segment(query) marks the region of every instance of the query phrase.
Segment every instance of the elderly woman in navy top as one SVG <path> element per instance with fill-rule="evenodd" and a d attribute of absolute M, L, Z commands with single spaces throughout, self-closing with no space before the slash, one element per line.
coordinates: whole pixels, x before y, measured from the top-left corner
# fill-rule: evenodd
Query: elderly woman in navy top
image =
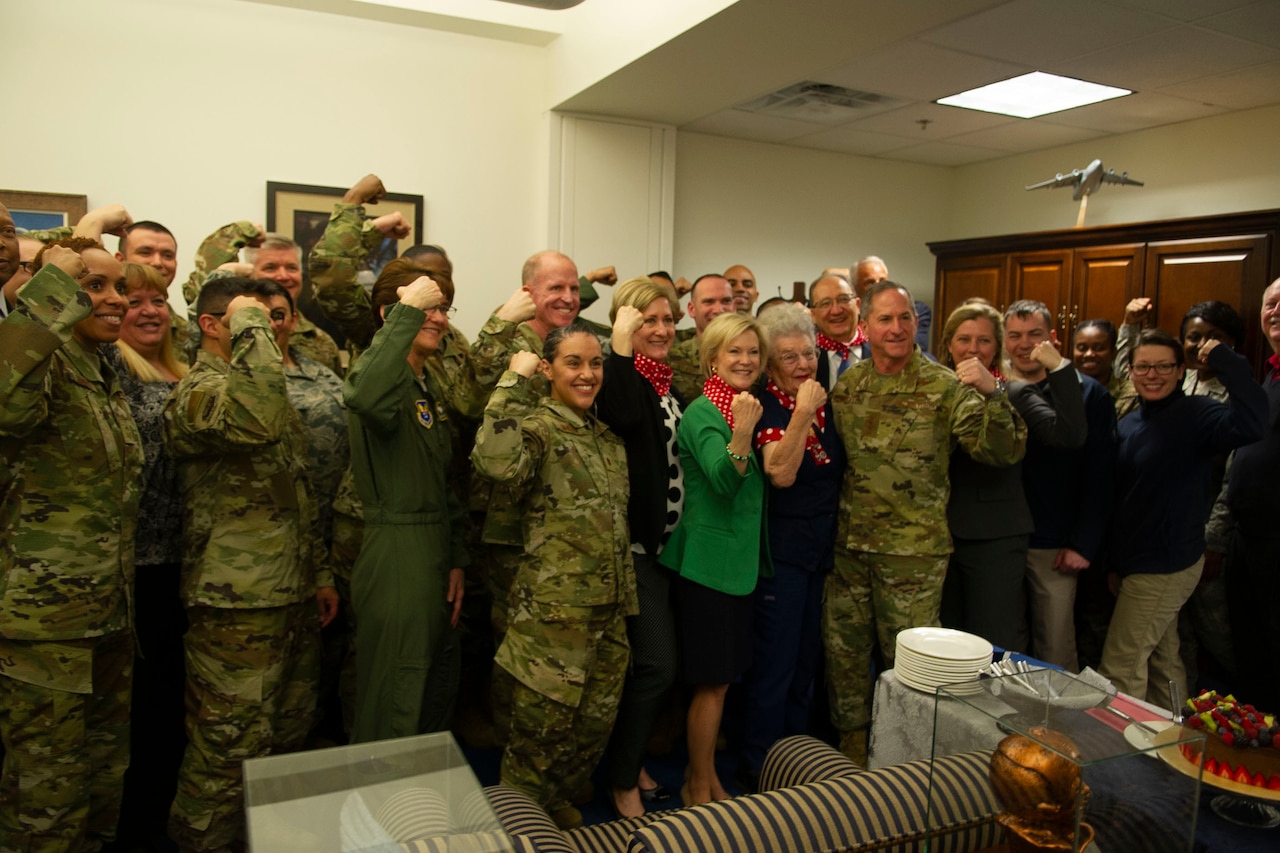
<path fill-rule="evenodd" d="M 675 438 L 682 410 L 671 384 L 672 371 L 666 362 L 675 337 L 675 312 L 678 307 L 668 290 L 647 277 L 626 281 L 615 289 L 610 315 L 613 323 L 612 350 L 604 363 L 604 382 L 596 402 L 597 416 L 625 441 L 630 484 L 628 516 L 640 614 L 626 618 L 632 658 L 608 751 L 608 768 L 613 808 L 620 817 L 635 817 L 644 814 L 644 804 L 670 800 L 670 793 L 650 777 L 643 767 L 644 752 L 663 701 L 677 678 L 677 643 L 671 589 L 675 575 L 657 560 L 680 518 L 683 505 L 683 475 Z"/>
<path fill-rule="evenodd" d="M 687 721 L 689 769 L 682 795 L 685 806 L 728 798 L 715 769 L 715 743 L 728 685 L 747 670 L 751 663 L 753 595 L 759 577 L 773 574 L 763 533 L 764 477 L 751 445 L 762 410 L 760 402 L 751 394 L 768 351 L 768 342 L 755 319 L 734 312 L 716 317 L 705 329 L 699 343 L 704 395 L 688 405 L 678 432 L 680 456 L 685 475 L 686 497 L 683 516 L 658 562 L 679 571 L 676 593 L 678 625 L 685 681 L 694 686 Z"/>
<path fill-rule="evenodd" d="M 755 594 L 753 662 L 745 678 L 746 726 L 739 782 L 754 791 L 766 751 L 778 738 L 807 732 L 811 690 L 822 652 L 820 625 L 822 591 L 826 573 L 832 568 L 838 494 L 847 459 L 821 382 L 816 379 L 819 358 L 811 314 L 800 304 L 788 304 L 767 310 L 760 318 L 770 343 L 766 388 L 760 395 L 763 412 L 754 438 L 768 483 L 767 522 L 774 577 L 760 579 Z"/>
<path fill-rule="evenodd" d="M 1169 680 L 1186 694 L 1185 673 L 1179 655 L 1176 615 L 1199 581 L 1204 561 L 1204 529 L 1211 507 L 1209 481 L 1212 455 L 1260 440 L 1266 429 L 1268 408 L 1265 393 L 1253 382 L 1247 359 L 1211 338 L 1200 346 L 1199 359 L 1219 378 L 1230 395 L 1228 404 L 1183 392 L 1185 350 L 1170 334 L 1154 328 L 1139 333 L 1129 359 L 1129 370 L 1142 403 L 1139 410 L 1118 422 L 1119 444 L 1115 477 L 1117 491 L 1110 559 L 1120 579 L 1118 598 L 1099 668 L 1122 692 L 1163 704 Z"/>

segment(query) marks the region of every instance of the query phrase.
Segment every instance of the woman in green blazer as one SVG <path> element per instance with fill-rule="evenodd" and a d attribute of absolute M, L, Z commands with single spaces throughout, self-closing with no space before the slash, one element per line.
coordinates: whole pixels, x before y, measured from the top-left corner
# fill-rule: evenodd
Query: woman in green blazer
<path fill-rule="evenodd" d="M 677 432 L 686 490 L 684 514 L 659 562 L 679 572 L 676 596 L 685 680 L 694 687 L 687 722 L 689 768 L 682 796 L 685 806 L 728 798 L 714 767 L 715 743 L 728 685 L 751 664 L 752 593 L 760 574 L 771 575 L 767 546 L 763 547 L 764 476 L 752 449 L 754 430 L 763 409 L 751 392 L 767 355 L 767 342 L 760 326 L 749 316 L 727 313 L 714 319 L 701 336 L 700 359 L 705 380 L 703 395 L 688 406 Z"/>

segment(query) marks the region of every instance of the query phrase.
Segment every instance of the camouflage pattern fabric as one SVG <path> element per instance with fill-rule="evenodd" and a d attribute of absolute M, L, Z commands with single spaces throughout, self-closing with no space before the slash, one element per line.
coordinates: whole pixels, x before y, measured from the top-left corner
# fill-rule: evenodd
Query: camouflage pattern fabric
<path fill-rule="evenodd" d="M 366 217 L 361 205 L 340 203 L 335 205 L 325 230 L 306 260 L 316 302 L 327 317 L 336 324 L 347 339 L 353 362 L 372 340 L 376 329 L 372 315 L 369 294 L 357 279 L 361 261 L 382 242 L 383 236 Z"/>
<path fill-rule="evenodd" d="M 953 371 L 925 359 L 917 347 L 913 358 L 897 375 L 878 374 L 871 359 L 863 359 L 841 375 L 830 396 L 838 432 L 848 453 L 849 462 L 841 493 L 837 543 L 851 550 L 900 555 L 944 555 L 953 551 L 945 510 L 950 495 L 949 456 L 958 444 L 976 461 L 993 466 L 1013 465 L 1025 452 L 1027 429 L 1004 393 L 987 401 L 975 390 L 958 382 Z"/>
<path fill-rule="evenodd" d="M 16 308 L 0 325 L 0 491 L 0 637 L 12 640 L 61 640 L 87 638 L 129 630 L 134 563 L 133 539 L 141 485 L 143 450 L 139 434 L 115 372 L 97 353 L 73 339 L 73 326 L 91 312 L 90 296 L 59 268 L 47 264 L 20 291 Z"/>
<path fill-rule="evenodd" d="M 188 608 L 190 626 L 184 640 L 187 673 L 188 743 L 181 767 L 177 791 L 170 814 L 169 835 L 183 851 L 225 850 L 244 830 L 243 760 L 301 750 L 314 713 L 320 650 L 315 604 L 308 602 L 253 610 L 198 606 Z"/>
<path fill-rule="evenodd" d="M 827 659 L 827 679 L 832 723 L 842 734 L 870 726 L 872 689 L 871 674 L 872 651 L 878 640 L 886 668 L 894 666 L 897 633 L 910 627 L 937 626 L 941 594 L 948 562 L 947 556 L 901 556 L 852 551 L 837 546 L 834 568 L 825 581 L 823 595 L 822 630 Z"/>
<path fill-rule="evenodd" d="M 123 631 L 109 636 L 58 643 L 13 641 L 5 652 L 21 659 L 77 658 L 89 662 L 91 687 L 74 692 L 0 676 L 0 731 L 5 747 L 3 775 L 0 779 L 0 853 L 63 853 L 70 850 L 93 849 L 115 838 L 120 813 L 124 774 L 129 762 L 129 704 L 134 652 L 132 634 Z"/>
<path fill-rule="evenodd" d="M 262 236 L 262 232 L 251 222 L 242 221 L 225 225 L 204 239 L 196 253 L 193 270 L 182 286 L 182 292 L 192 312 L 201 290 L 210 274 L 223 264 L 239 260 L 239 251 L 250 242 Z M 191 318 L 194 327 L 194 314 Z"/>
<path fill-rule="evenodd" d="M 290 337 L 290 346 L 297 349 L 301 354 L 320 364 L 340 377 L 345 373 L 340 351 L 334 339 L 326 332 L 317 326 L 300 311 L 298 311 L 296 325 Z"/>
<path fill-rule="evenodd" d="M 177 464 L 185 504 L 183 574 L 180 592 L 186 605 L 238 608 L 276 607 L 311 600 L 317 587 L 333 585 L 330 573 L 322 565 L 325 552 L 317 534 L 315 510 L 307 476 L 305 434 L 297 414 L 289 404 L 282 361 L 263 310 L 249 306 L 231 317 L 232 354 L 230 363 L 207 351 L 201 351 L 193 368 L 176 388 L 165 411 L 167 447 Z"/>
<path fill-rule="evenodd" d="M 508 739 L 500 767 L 500 784 L 522 790 L 550 812 L 569 805 L 591 777 L 605 750 L 615 720 L 629 658 L 624 617 L 616 607 L 578 608 L 585 620 L 564 630 L 577 632 L 572 642 L 589 650 L 590 664 L 577 705 L 568 705 L 554 700 L 516 680 L 511 679 L 513 708 Z"/>
<path fill-rule="evenodd" d="M 1107 389 L 1114 402 L 1116 418 L 1117 420 L 1137 410 L 1140 405 L 1140 400 L 1130 379 L 1113 370 Z"/>
<path fill-rule="evenodd" d="M 625 509 L 629 493 L 625 452 L 622 442 L 594 417 L 582 418 L 562 404 L 546 397 L 527 415 L 521 399 L 533 383 L 513 371 L 507 371 L 491 399 L 471 458 L 479 473 L 491 479 L 527 488 L 521 505 L 526 559 L 521 565 L 513 585 L 508 629 L 494 661 L 527 687 L 568 706 L 579 706 L 596 649 L 587 623 L 601 617 L 594 609 L 612 606 L 624 617 L 639 612 Z"/>
<path fill-rule="evenodd" d="M 686 406 L 701 395 L 705 378 L 702 374 L 699 359 L 700 338 L 695 336 L 674 345 L 669 351 L 667 363 L 673 371 L 672 384 L 680 396 L 682 403 Z"/>
<path fill-rule="evenodd" d="M 297 366 L 284 368 L 289 403 L 297 413 L 305 430 L 308 473 L 313 487 L 317 508 L 317 516 L 321 537 L 327 545 L 333 538 L 334 499 L 349 464 L 349 448 L 347 414 L 342 401 L 342 382 L 334 372 L 319 362 L 308 357 L 291 345 L 291 356 Z"/>

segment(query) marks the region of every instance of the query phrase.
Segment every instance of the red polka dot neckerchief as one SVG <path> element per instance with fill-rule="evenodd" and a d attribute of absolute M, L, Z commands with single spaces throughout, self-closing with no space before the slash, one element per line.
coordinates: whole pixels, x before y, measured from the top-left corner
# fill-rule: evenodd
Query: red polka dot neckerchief
<path fill-rule="evenodd" d="M 673 371 L 670 366 L 658 362 L 639 353 L 635 353 L 633 361 L 636 371 L 650 382 L 659 397 L 665 397 L 669 393 Z"/>
<path fill-rule="evenodd" d="M 848 342 L 840 342 L 819 331 L 816 335 L 816 345 L 825 350 L 839 354 L 842 361 L 848 358 L 850 352 L 853 347 L 862 345 L 866 340 L 861 328 L 857 328 L 854 338 Z"/>
<path fill-rule="evenodd" d="M 819 433 L 825 430 L 825 406 L 818 409 L 805 441 L 806 450 L 818 465 L 828 464 L 832 461 L 821 444 Z M 795 412 L 796 400 L 784 392 L 770 379 L 765 387 L 788 411 Z M 781 440 L 785 433 L 784 429 L 771 427 L 760 431 L 756 439 L 756 448 L 762 448 L 765 444 Z"/>
<path fill-rule="evenodd" d="M 1274 354 L 1268 358 L 1267 362 L 1272 369 L 1270 377 L 1273 380 L 1280 378 L 1280 354 Z"/>
<path fill-rule="evenodd" d="M 731 431 L 734 427 L 734 420 L 731 407 L 732 399 L 738 392 L 733 389 L 718 375 L 714 374 L 705 381 L 702 390 L 704 396 L 711 401 L 722 414 Z"/>

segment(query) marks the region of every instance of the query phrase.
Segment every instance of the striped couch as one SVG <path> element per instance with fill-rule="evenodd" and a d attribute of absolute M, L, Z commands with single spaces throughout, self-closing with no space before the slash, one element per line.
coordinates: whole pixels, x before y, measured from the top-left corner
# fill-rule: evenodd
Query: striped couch
<path fill-rule="evenodd" d="M 690 808 L 655 812 L 638 819 L 619 820 L 561 832 L 535 803 L 523 794 L 497 785 L 485 791 L 515 849 L 524 853 L 739 853 L 833 853 L 837 851 L 917 851 L 932 828 L 931 853 L 972 853 L 1000 842 L 1002 832 L 994 820 L 998 805 L 988 783 L 989 752 L 978 752 L 939 759 L 933 780 L 939 817 L 930 825 L 927 815 L 930 792 L 930 762 L 918 761 L 865 773 L 829 745 L 800 735 L 780 741 L 770 751 L 762 768 L 761 793 Z"/>

